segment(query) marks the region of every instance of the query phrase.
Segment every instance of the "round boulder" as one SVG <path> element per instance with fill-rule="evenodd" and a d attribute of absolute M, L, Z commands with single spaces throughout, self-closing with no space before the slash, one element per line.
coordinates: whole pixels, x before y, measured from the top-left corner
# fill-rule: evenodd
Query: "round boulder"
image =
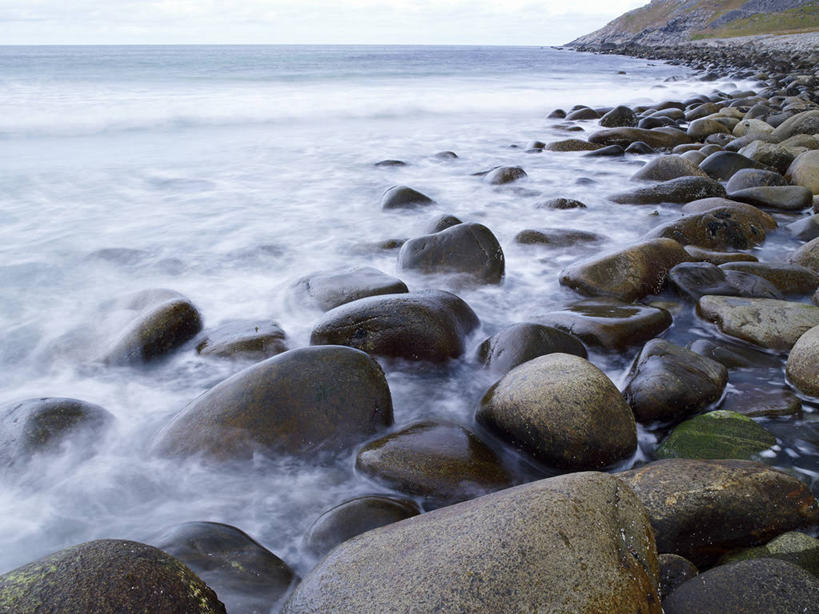
<path fill-rule="evenodd" d="M 646 234 L 647 239 L 664 238 L 672 239 L 682 245 L 690 244 L 709 249 L 748 249 L 763 242 L 766 237 L 766 231 L 756 215 L 749 215 L 733 207 L 720 207 L 701 213 L 689 214 L 656 227 Z"/>
<path fill-rule="evenodd" d="M 789 353 L 786 368 L 787 375 L 791 383 L 801 392 L 812 397 L 819 397 L 819 324 L 801 335 Z"/>
<path fill-rule="evenodd" d="M 730 178 L 726 185 L 727 191 L 732 192 L 752 187 L 771 186 L 784 186 L 788 185 L 787 180 L 779 173 L 772 171 L 761 169 L 746 168 L 738 171 Z"/>
<path fill-rule="evenodd" d="M 781 293 L 767 280 L 752 274 L 728 269 L 722 269 L 715 265 L 703 262 L 682 263 L 674 267 L 669 274 L 669 281 L 681 294 L 696 301 L 703 295 L 741 296 L 748 297 L 773 298 L 782 298 Z"/>
<path fill-rule="evenodd" d="M 484 181 L 492 185 L 501 185 L 514 182 L 527 176 L 526 172 L 520 167 L 496 167 L 488 172 L 484 177 Z"/>
<path fill-rule="evenodd" d="M 453 215 L 447 214 L 443 214 L 435 219 L 427 226 L 426 233 L 429 234 L 433 234 L 462 223 L 462 220 Z"/>
<path fill-rule="evenodd" d="M 779 141 L 783 141 L 795 135 L 811 135 L 819 133 L 819 110 L 815 109 L 799 113 L 787 119 L 774 129 L 772 136 Z"/>
<path fill-rule="evenodd" d="M 383 210 L 402 209 L 414 209 L 435 204 L 434 200 L 424 194 L 413 189 L 407 186 L 397 185 L 387 189 L 382 196 L 381 201 L 381 206 Z"/>
<path fill-rule="evenodd" d="M 760 168 L 761 165 L 757 162 L 738 153 L 726 151 L 719 151 L 708 156 L 698 167 L 707 173 L 711 178 L 721 181 L 727 181 L 737 172 L 742 169 L 749 168 Z"/>
<path fill-rule="evenodd" d="M 806 243 L 789 256 L 789 262 L 807 268 L 819 276 L 819 237 Z"/>
<path fill-rule="evenodd" d="M 301 278 L 294 284 L 294 291 L 304 303 L 326 311 L 343 304 L 365 297 L 389 294 L 406 293 L 408 289 L 405 283 L 400 280 L 372 267 L 358 267 L 351 269 L 339 269 L 314 273 Z"/>
<path fill-rule="evenodd" d="M 666 203 L 679 204 L 710 197 L 724 197 L 726 193 L 725 188 L 718 182 L 708 177 L 681 177 L 654 185 L 612 195 L 607 199 L 619 204 L 631 204 L 644 205 Z"/>
<path fill-rule="evenodd" d="M 659 591 L 661 599 L 665 599 L 669 595 L 678 587 L 687 580 L 697 575 L 698 571 L 695 565 L 683 557 L 673 554 L 664 553 L 659 555 L 660 574 Z"/>
<path fill-rule="evenodd" d="M 234 321 L 225 323 L 216 328 L 205 331 L 197 344 L 196 349 L 199 355 L 256 360 L 263 360 L 288 350 L 285 332 L 275 322 Z"/>
<path fill-rule="evenodd" d="M 554 353 L 565 353 L 587 358 L 586 348 L 579 339 L 573 335 L 556 328 L 532 323 L 519 323 L 506 328 L 482 343 L 478 350 L 478 359 L 495 373 L 505 373 L 517 366 L 539 356 Z"/>
<path fill-rule="evenodd" d="M 795 158 L 787 170 L 786 175 L 793 184 L 803 186 L 811 190 L 812 194 L 819 194 L 819 150 L 810 150 L 801 154 Z"/>
<path fill-rule="evenodd" d="M 600 126 L 605 128 L 624 127 L 632 127 L 637 125 L 637 118 L 633 110 L 628 107 L 620 105 L 616 107 L 604 115 L 600 120 Z"/>
<path fill-rule="evenodd" d="M 707 174 L 687 159 L 677 155 L 666 155 L 655 158 L 630 177 L 632 180 L 653 181 L 666 181 L 681 177 L 692 176 L 707 177 Z"/>
<path fill-rule="evenodd" d="M 656 458 L 738 459 L 753 459 L 758 457 L 759 453 L 769 448 L 776 443 L 776 437 L 771 433 L 748 417 L 732 411 L 718 410 L 694 417 L 676 426 L 655 452 Z"/>
<path fill-rule="evenodd" d="M 797 264 L 777 263 L 743 262 L 721 264 L 722 269 L 748 273 L 766 279 L 780 291 L 787 294 L 809 295 L 819 286 L 819 274 Z"/>
<path fill-rule="evenodd" d="M 813 195 L 809 189 L 802 186 L 758 186 L 727 193 L 730 199 L 761 207 L 766 207 L 786 211 L 800 211 L 810 207 L 813 201 Z"/>

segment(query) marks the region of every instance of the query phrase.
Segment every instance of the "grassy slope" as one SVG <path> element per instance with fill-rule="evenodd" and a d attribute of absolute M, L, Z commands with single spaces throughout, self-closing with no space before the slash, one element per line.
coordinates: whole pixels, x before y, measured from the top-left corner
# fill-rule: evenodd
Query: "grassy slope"
<path fill-rule="evenodd" d="M 692 39 L 715 38 L 727 38 L 761 34 L 778 34 L 819 31 L 819 6 L 806 6 L 776 14 L 758 15 L 735 21 L 719 29 L 706 29 L 692 35 Z"/>

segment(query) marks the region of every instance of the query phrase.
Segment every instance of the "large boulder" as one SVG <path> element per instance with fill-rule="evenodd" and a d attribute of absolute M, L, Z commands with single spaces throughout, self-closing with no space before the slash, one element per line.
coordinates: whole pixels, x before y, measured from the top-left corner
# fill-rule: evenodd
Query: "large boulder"
<path fill-rule="evenodd" d="M 365 445 L 356 456 L 356 467 L 360 472 L 378 482 L 408 495 L 424 498 L 426 508 L 453 504 L 512 486 L 513 479 L 503 466 L 499 457 L 475 435 L 459 425 L 426 421 L 417 423 Z"/>
<path fill-rule="evenodd" d="M 819 324 L 802 334 L 794 345 L 789 354 L 786 366 L 786 373 L 791 383 L 800 391 L 807 395 L 814 397 L 819 397 Z"/>
<path fill-rule="evenodd" d="M 615 194 L 607 198 L 613 202 L 620 204 L 629 204 L 646 205 L 666 203 L 679 204 L 710 197 L 724 197 L 726 193 L 725 189 L 718 181 L 705 177 L 681 177 L 653 185 Z"/>
<path fill-rule="evenodd" d="M 710 155 L 700 163 L 699 168 L 708 174 L 711 178 L 721 181 L 728 181 L 734 174 L 743 169 L 750 168 L 761 168 L 761 164 L 736 152 L 723 151 L 719 151 Z"/>
<path fill-rule="evenodd" d="M 722 364 L 664 340 L 656 339 L 646 343 L 631 369 L 623 393 L 637 420 L 641 422 L 665 421 L 674 420 L 698 412 L 720 398 L 728 380 L 728 371 Z"/>
<path fill-rule="evenodd" d="M 723 333 L 769 349 L 784 351 L 790 350 L 802 334 L 813 327 L 819 325 L 819 308 L 808 304 L 772 299 L 747 298 L 706 295 L 700 299 L 697 306 L 698 313 L 707 320 L 714 322 Z"/>
<path fill-rule="evenodd" d="M 789 261 L 794 264 L 804 267 L 819 275 L 819 238 L 815 238 L 803 245 L 789 256 Z"/>
<path fill-rule="evenodd" d="M 410 239 L 402 246 L 398 259 L 400 269 L 417 271 L 425 273 L 451 273 L 462 274 L 476 281 L 486 283 L 500 283 L 504 274 L 504 255 L 498 240 L 487 227 L 476 223 L 462 223 L 439 232 Z"/>
<path fill-rule="evenodd" d="M 819 274 L 797 264 L 780 263 L 736 262 L 734 263 L 726 263 L 720 266 L 721 269 L 748 273 L 764 278 L 785 294 L 810 295 L 819 285 Z"/>
<path fill-rule="evenodd" d="M 486 392 L 476 413 L 476 421 L 545 464 L 572 470 L 602 468 L 629 457 L 635 452 L 637 442 L 634 416 L 617 388 L 605 374 L 585 359 L 567 354 L 555 353 L 533 359 L 513 369 Z"/>
<path fill-rule="evenodd" d="M 694 164 L 688 160 L 678 155 L 665 155 L 652 160 L 631 176 L 631 180 L 658 181 L 666 181 L 680 177 L 693 176 L 707 177 L 708 175 Z"/>
<path fill-rule="evenodd" d="M 684 556 L 699 566 L 711 564 L 724 554 L 737 548 L 761 544 L 786 531 L 815 526 L 819 520 L 819 505 L 807 486 L 796 478 L 758 462 L 742 460 L 667 459 L 649 463 L 639 468 L 617 474 L 637 495 L 645 506 L 651 520 L 659 551 Z"/>
<path fill-rule="evenodd" d="M 676 426 L 655 451 L 656 458 L 738 459 L 757 459 L 760 453 L 776 444 L 776 437 L 770 432 L 750 418 L 735 412 L 724 410 L 717 410 L 697 416 Z"/>
<path fill-rule="evenodd" d="M 732 211 L 741 218 L 762 227 L 767 230 L 771 230 L 778 227 L 776 220 L 768 213 L 764 212 L 752 205 L 746 203 L 735 201 L 727 198 L 711 197 L 690 202 L 684 205 L 680 210 L 685 214 L 704 213 L 717 210 L 717 211 L 728 210 Z"/>
<path fill-rule="evenodd" d="M 800 211 L 812 206 L 813 195 L 809 189 L 802 186 L 761 186 L 748 188 L 728 193 L 728 198 L 760 207 L 766 207 L 786 211 Z"/>
<path fill-rule="evenodd" d="M 756 140 L 740 149 L 738 153 L 765 166 L 775 169 L 780 173 L 785 173 L 795 157 L 786 149 L 780 145 Z"/>
<path fill-rule="evenodd" d="M 650 294 L 658 293 L 665 283 L 669 271 L 679 263 L 690 260 L 689 256 L 678 242 L 665 238 L 645 242 L 588 259 L 572 265 L 561 273 L 560 283 L 586 295 L 611 297 L 630 302 Z"/>
<path fill-rule="evenodd" d="M 626 147 L 635 142 L 641 141 L 654 148 L 661 148 L 670 149 L 678 145 L 691 142 L 690 138 L 682 131 L 674 128 L 665 128 L 645 129 L 630 127 L 619 127 L 606 129 L 595 132 L 587 138 L 590 143 L 604 146 L 615 145 Z"/>
<path fill-rule="evenodd" d="M 385 612 L 438 612 L 442 614 L 505 612 L 557 612 L 591 614 L 602 612 L 661 614 L 657 588 L 658 565 L 651 532 L 644 511 L 632 493 L 615 478 L 601 473 L 580 473 L 542 480 L 441 509 L 365 533 L 337 547 L 301 582 L 285 605 L 282 614 Z"/>
<path fill-rule="evenodd" d="M 383 210 L 404 209 L 414 209 L 435 204 L 434 200 L 422 193 L 410 187 L 401 185 L 396 185 L 387 189 L 382 196 L 381 201 L 381 206 Z"/>
<path fill-rule="evenodd" d="M 799 113 L 787 119 L 773 130 L 772 135 L 777 141 L 783 141 L 795 135 L 811 135 L 819 133 L 819 110 L 815 109 Z"/>
<path fill-rule="evenodd" d="M 89 542 L 68 548 L 8 572 L 0 577 L 0 612 L 35 614 L 57 613 L 62 614 L 116 613 L 121 614 L 143 614 L 147 612 L 158 614 L 225 614 L 225 608 L 214 592 L 183 563 L 157 548 L 132 541 L 106 539 Z"/>
<path fill-rule="evenodd" d="M 236 527 L 216 522 L 187 522 L 169 529 L 153 541 L 153 545 L 184 563 L 214 590 L 231 614 L 268 614 L 272 606 L 284 596 L 291 585 L 297 579 L 292 569 L 282 560 Z"/>
<path fill-rule="evenodd" d="M 763 242 L 766 237 L 766 230 L 756 217 L 743 213 L 732 207 L 720 207 L 701 213 L 689 214 L 656 227 L 646 234 L 647 239 L 664 238 L 672 239 L 682 245 L 694 245 L 710 249 L 748 249 Z"/>
<path fill-rule="evenodd" d="M 370 267 L 357 267 L 352 269 L 340 269 L 318 272 L 303 277 L 296 282 L 294 288 L 295 293 L 306 303 L 325 311 L 346 303 L 365 297 L 388 294 L 407 293 L 408 289 L 404 282 L 377 269 Z"/>
<path fill-rule="evenodd" d="M 411 360 L 443 361 L 461 356 L 465 348 L 465 338 L 480 324 L 477 316 L 465 302 L 453 294 L 443 291 L 425 291 L 414 293 L 371 297 L 343 305 L 326 313 L 313 329 L 310 340 L 313 345 L 344 345 L 354 347 L 373 354 L 399 357 Z"/>
<path fill-rule="evenodd" d="M 161 455 L 184 457 L 198 455 L 217 460 L 250 459 L 255 451 L 312 457 L 319 451 L 337 452 L 361 442 L 393 422 L 391 395 L 384 375 L 378 364 L 366 353 L 347 347 L 327 346 L 302 348 L 289 351 L 254 365 L 225 380 L 196 399 L 184 409 L 159 433 L 154 448 Z"/>
<path fill-rule="evenodd" d="M 803 186 L 811 190 L 812 194 L 819 194 L 819 150 L 811 150 L 803 153 L 795 158 L 787 170 L 786 175 L 793 184 Z"/>
<path fill-rule="evenodd" d="M 624 127 L 632 127 L 637 125 L 637 118 L 634 112 L 631 108 L 622 105 L 616 107 L 602 116 L 600 120 L 600 126 L 605 128 Z"/>
<path fill-rule="evenodd" d="M 533 323 L 519 323 L 506 328 L 482 343 L 478 351 L 478 359 L 495 373 L 504 373 L 521 364 L 539 356 L 554 353 L 565 353 L 587 358 L 586 348 L 577 337 L 560 329 Z"/>

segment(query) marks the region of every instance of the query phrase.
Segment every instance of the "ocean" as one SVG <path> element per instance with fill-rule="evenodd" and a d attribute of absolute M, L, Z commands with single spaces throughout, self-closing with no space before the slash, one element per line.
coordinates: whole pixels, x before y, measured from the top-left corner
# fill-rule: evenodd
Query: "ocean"
<path fill-rule="evenodd" d="M 303 549 L 302 536 L 321 511 L 355 495 L 388 491 L 354 472 L 353 455 L 312 465 L 287 458 L 256 458 L 251 466 L 211 466 L 152 457 L 147 451 L 159 429 L 188 402 L 248 364 L 198 356 L 190 343 L 170 358 L 145 367 L 104 367 L 66 350 L 66 338 L 94 324 L 101 306 L 120 295 L 147 288 L 169 288 L 185 294 L 200 309 L 206 328 L 234 319 L 277 321 L 287 333 L 290 347 L 308 346 L 310 330 L 321 314 L 295 301 L 291 287 L 303 274 L 340 267 L 371 266 L 404 279 L 412 290 L 440 287 L 456 290 L 483 322 L 463 358 L 441 367 L 382 361 L 392 393 L 397 429 L 422 419 L 449 421 L 474 429 L 473 410 L 492 380 L 473 357 L 478 343 L 503 327 L 560 308 L 580 297 L 557 283 L 560 269 L 603 248 L 542 248 L 516 244 L 512 238 L 524 228 L 559 227 L 603 234 L 608 249 L 636 241 L 653 226 L 679 214 L 674 208 L 613 205 L 605 196 L 630 187 L 629 177 L 648 157 L 585 158 L 579 153 L 528 153 L 528 143 L 576 137 L 545 116 L 555 108 L 646 104 L 721 89 L 748 88 L 748 82 L 696 82 L 687 68 L 618 56 L 601 56 L 540 47 L 218 46 L 117 46 L 109 47 L 0 47 L 0 404 L 36 397 L 72 397 L 102 405 L 118 418 L 97 455 L 85 460 L 69 445 L 59 456 L 15 470 L 0 469 L 0 573 L 67 546 L 102 537 L 149 541 L 168 527 L 190 520 L 216 520 L 240 527 L 303 574 L 315 563 Z M 416 236 L 442 212 L 487 225 L 499 239 L 506 255 L 506 277 L 500 286 L 452 286 L 449 279 L 397 272 L 396 251 L 378 248 L 377 243 Z M 772 460 L 817 485 L 817 448 L 792 423 L 771 426 L 783 440 Z M 407 184 L 431 196 L 439 204 L 420 213 L 382 212 L 379 203 L 383 191 L 394 184 Z M 681 343 L 714 335 L 713 327 L 681 312 L 666 337 Z M 620 385 L 639 346 L 618 355 L 592 351 L 590 359 Z M 499 165 L 522 166 L 529 177 L 508 186 L 490 186 L 473 174 Z M 589 206 L 585 210 L 546 211 L 535 203 L 553 197 L 577 198 Z M 774 236 L 756 252 L 763 260 L 785 244 Z M 651 449 L 657 436 L 641 429 L 641 445 Z M 781 371 L 773 370 L 757 383 L 781 381 Z M 403 160 L 406 166 L 375 167 L 383 159 Z M 456 152 L 455 160 L 435 157 L 441 151 Z M 578 122 L 587 133 L 597 122 Z M 628 464 L 646 459 L 641 451 Z"/>

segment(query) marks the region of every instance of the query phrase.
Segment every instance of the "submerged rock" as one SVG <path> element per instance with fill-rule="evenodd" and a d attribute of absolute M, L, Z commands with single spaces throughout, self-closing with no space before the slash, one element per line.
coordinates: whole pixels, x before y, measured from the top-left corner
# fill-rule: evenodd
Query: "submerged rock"
<path fill-rule="evenodd" d="M 773 418 L 802 417 L 802 404 L 798 397 L 784 388 L 758 388 L 754 386 L 746 386 L 738 385 L 733 387 L 720 405 L 720 409 L 735 412 L 753 418 Z"/>
<path fill-rule="evenodd" d="M 654 181 L 666 181 L 682 177 L 692 176 L 707 177 L 708 175 L 694 164 L 688 160 L 677 155 L 665 155 L 652 160 L 631 176 L 631 180 Z"/>
<path fill-rule="evenodd" d="M 463 223 L 458 217 L 448 214 L 443 214 L 435 219 L 427 226 L 426 231 L 427 234 L 433 234 L 439 232 L 456 225 Z"/>
<path fill-rule="evenodd" d="M 791 383 L 801 392 L 812 397 L 819 397 L 819 324 L 807 331 L 799 337 L 789 354 L 786 366 L 786 373 Z"/>
<path fill-rule="evenodd" d="M 233 321 L 225 323 L 216 328 L 205 331 L 196 346 L 197 352 L 204 356 L 211 356 L 257 360 L 263 360 L 281 353 L 288 349 L 285 332 L 274 322 Z"/>
<path fill-rule="evenodd" d="M 504 373 L 521 364 L 539 356 L 554 353 L 565 353 L 587 358 L 587 352 L 581 341 L 573 335 L 556 328 L 533 323 L 519 323 L 506 328 L 482 343 L 478 351 L 478 359 L 494 372 Z"/>
<path fill-rule="evenodd" d="M 703 295 L 741 296 L 748 297 L 773 298 L 782 298 L 781 293 L 769 282 L 765 279 L 749 273 L 727 269 L 722 269 L 710 263 L 696 262 L 698 263 L 682 263 L 674 267 L 669 274 L 669 281 L 680 293 L 694 300 L 698 300 Z"/>
<path fill-rule="evenodd" d="M 667 238 L 672 239 L 683 245 L 691 244 L 710 249 L 747 249 L 763 242 L 766 237 L 765 228 L 756 215 L 750 215 L 733 207 L 720 207 L 701 213 L 689 214 L 656 227 L 646 234 L 646 238 Z"/>
<path fill-rule="evenodd" d="M 712 179 L 704 177 L 681 177 L 654 185 L 612 195 L 607 198 L 613 202 L 620 204 L 629 204 L 646 205 L 666 203 L 686 203 L 699 199 L 711 197 L 724 197 L 726 193 L 725 188 L 718 182 Z"/>
<path fill-rule="evenodd" d="M 557 210 L 576 209 L 586 209 L 587 205 L 577 200 L 562 197 L 560 198 L 555 198 L 543 201 L 535 205 L 538 209 L 553 209 Z"/>
<path fill-rule="evenodd" d="M 303 277 L 294 284 L 294 291 L 305 303 L 325 311 L 346 303 L 362 298 L 379 295 L 403 293 L 408 292 L 408 288 L 404 282 L 377 269 L 365 266 L 348 269 L 336 269 L 314 273 Z"/>
<path fill-rule="evenodd" d="M 381 208 L 385 210 L 400 209 L 414 209 L 435 204 L 434 200 L 422 193 L 407 186 L 397 185 L 388 188 L 382 196 L 381 203 Z"/>
<path fill-rule="evenodd" d="M 484 177 L 484 181 L 493 185 L 501 185 L 514 182 L 527 176 L 526 172 L 520 167 L 496 167 L 487 173 Z"/>
<path fill-rule="evenodd" d="M 514 242 L 526 245 L 544 245 L 552 247 L 569 247 L 577 245 L 585 245 L 591 243 L 598 243 L 604 241 L 605 237 L 595 233 L 569 229 L 557 228 L 543 228 L 539 229 L 527 229 L 520 232 L 514 237 Z"/>
<path fill-rule="evenodd" d="M 677 145 L 691 142 L 690 138 L 683 132 L 674 128 L 664 128 L 646 129 L 630 127 L 616 127 L 602 130 L 595 132 L 588 137 L 588 142 L 603 146 L 618 145 L 625 147 L 637 141 L 641 141 L 652 147 L 670 149 Z"/>
<path fill-rule="evenodd" d="M 797 264 L 749 262 L 745 263 L 736 262 L 723 264 L 720 269 L 749 273 L 767 280 L 780 291 L 786 294 L 809 295 L 819 286 L 819 274 Z"/>
<path fill-rule="evenodd" d="M 656 458 L 737 459 L 753 459 L 776 443 L 776 437 L 771 433 L 748 417 L 731 411 L 717 410 L 695 417 L 676 426 L 655 452 Z"/>

